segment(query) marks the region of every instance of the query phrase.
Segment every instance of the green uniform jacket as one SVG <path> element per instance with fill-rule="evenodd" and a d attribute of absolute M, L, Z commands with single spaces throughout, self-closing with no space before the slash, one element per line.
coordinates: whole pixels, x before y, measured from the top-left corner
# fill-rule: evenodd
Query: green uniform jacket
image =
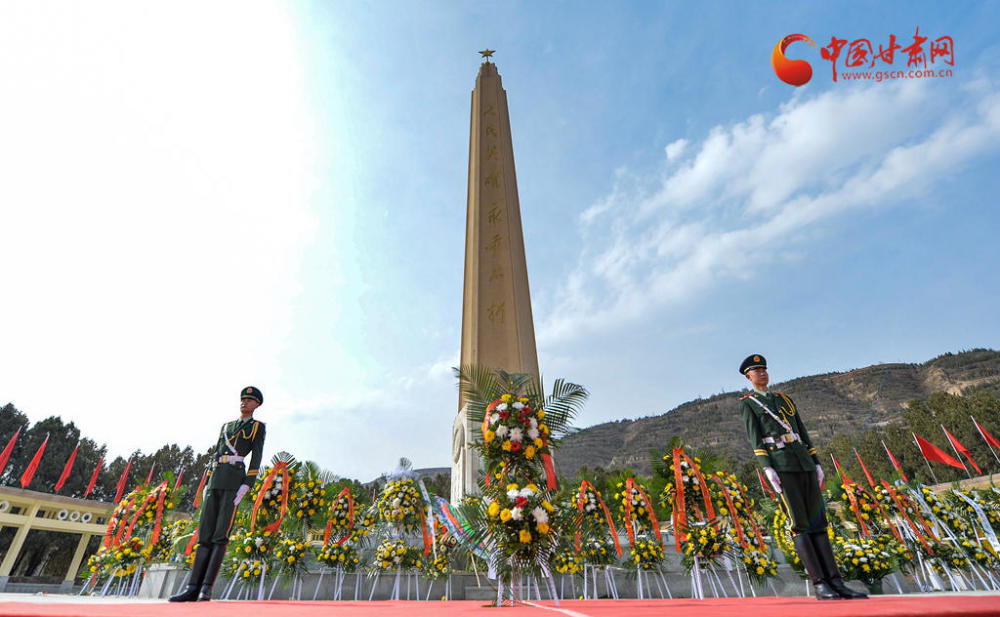
<path fill-rule="evenodd" d="M 252 488 L 259 472 L 265 436 L 265 424 L 250 417 L 245 420 L 237 420 L 223 424 L 214 455 L 214 468 L 210 477 L 209 488 L 235 490 L 244 483 Z M 226 438 L 235 450 L 235 454 L 244 457 L 250 455 L 249 467 L 245 472 L 243 462 L 235 464 L 218 462 L 221 457 L 234 454 L 227 445 Z"/>
<path fill-rule="evenodd" d="M 799 471 L 814 471 L 819 462 L 815 450 L 793 402 L 789 397 L 781 393 L 769 392 L 763 394 L 756 391 L 740 399 L 739 409 L 747 428 L 747 433 L 757 461 L 763 467 L 771 467 L 780 472 Z M 785 443 L 783 448 L 778 448 L 777 443 L 781 442 L 781 436 L 788 431 L 759 405 L 751 399 L 755 399 L 764 405 L 785 422 L 800 437 L 800 441 Z M 763 440 L 768 437 L 773 438 L 776 443 L 767 443 Z"/>

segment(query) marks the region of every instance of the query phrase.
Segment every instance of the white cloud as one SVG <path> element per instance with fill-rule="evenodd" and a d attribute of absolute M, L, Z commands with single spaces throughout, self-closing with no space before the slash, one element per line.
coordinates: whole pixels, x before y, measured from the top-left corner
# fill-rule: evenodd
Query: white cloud
<path fill-rule="evenodd" d="M 948 97 L 924 82 L 915 81 L 858 88 L 835 88 L 812 98 L 795 97 L 772 115 L 756 115 L 729 127 L 717 126 L 691 151 L 676 140 L 665 149 L 668 166 L 654 178 L 632 177 L 627 170 L 618 171 L 613 191 L 584 212 L 583 247 L 576 267 L 560 295 L 560 302 L 541 321 L 539 341 L 544 345 L 620 324 L 708 289 L 728 279 L 745 277 L 739 264 L 783 259 L 801 247 L 783 241 L 787 253 L 774 253 L 771 241 L 816 229 L 823 221 L 860 209 L 905 204 L 922 189 L 1000 144 L 1000 96 L 981 84 L 970 84 L 967 94 L 975 103 L 948 108 Z"/>
<path fill-rule="evenodd" d="M 258 383 L 267 394 L 281 372 L 274 362 L 287 334 L 301 253 L 315 225 L 309 208 L 310 128 L 294 34 L 281 8 L 265 3 L 151 5 L 127 2 L 112 4 L 67 4 L 57 11 L 35 3 L 4 6 L 0 22 L 0 167 L 6 172 L 0 190 L 3 213 L 0 229 L 0 285 L 5 297 L 1 327 L 0 394 L 37 419 L 52 413 L 77 421 L 87 435 L 111 444 L 115 454 L 139 447 L 151 451 L 166 441 L 192 442 L 189 429 L 203 418 L 236 411 L 236 391 L 247 383 Z M 150 420 L 137 431 L 136 417 Z"/>
<path fill-rule="evenodd" d="M 665 148 L 665 152 L 668 162 L 671 162 L 680 157 L 683 153 L 688 143 L 688 140 L 682 138 L 668 144 Z"/>

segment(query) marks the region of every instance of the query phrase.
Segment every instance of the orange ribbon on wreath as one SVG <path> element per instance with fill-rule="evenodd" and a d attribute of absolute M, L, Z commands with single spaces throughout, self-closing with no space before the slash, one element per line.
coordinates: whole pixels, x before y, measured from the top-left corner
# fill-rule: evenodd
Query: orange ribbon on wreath
<path fill-rule="evenodd" d="M 546 476 L 547 488 L 551 491 L 556 491 L 558 487 L 556 473 L 552 457 L 548 452 L 540 454 Z M 544 432 L 541 436 L 543 443 L 543 448 L 548 448 L 548 436 Z"/>
<path fill-rule="evenodd" d="M 257 517 L 259 509 L 263 502 L 264 496 L 267 491 L 271 486 L 278 472 L 281 471 L 283 480 L 282 487 L 281 502 L 278 519 L 262 529 L 267 532 L 273 532 L 278 529 L 285 515 L 287 509 L 288 495 L 290 480 L 286 461 L 279 461 L 271 470 L 266 477 L 257 495 L 252 509 L 250 531 L 254 531 Z"/>
<path fill-rule="evenodd" d="M 634 478 L 631 477 L 626 480 L 625 489 L 627 496 L 625 500 L 625 519 L 630 546 L 635 547 L 635 532 L 633 528 L 631 515 L 632 511 L 632 491 L 637 492 L 642 499 L 650 519 L 650 522 L 658 543 L 662 546 L 662 540 L 658 522 L 649 497 L 643 489 L 635 483 Z"/>
<path fill-rule="evenodd" d="M 113 536 L 113 532 L 115 525 L 119 518 L 124 522 L 125 513 L 130 505 L 131 503 L 131 499 L 127 502 L 123 500 L 117 504 L 109 519 L 108 525 L 103 545 L 106 548 L 113 545 L 117 545 L 117 542 L 112 542 Z M 123 524 L 121 528 L 125 528 Z"/>
<path fill-rule="evenodd" d="M 917 526 L 912 520 L 907 513 L 905 504 L 902 501 L 901 497 L 890 484 L 883 479 L 881 481 L 895 504 L 897 508 L 909 525 L 917 538 L 928 552 L 932 557 L 935 553 Z"/>
<path fill-rule="evenodd" d="M 196 528 L 191 538 L 186 546 L 184 553 L 185 556 L 189 556 L 197 542 L 200 528 Z"/>
<path fill-rule="evenodd" d="M 738 539 L 740 545 L 743 549 L 747 549 L 748 547 L 739 517 L 731 496 L 725 485 L 717 475 L 710 476 L 721 490 L 724 500 L 732 516 Z"/>
<path fill-rule="evenodd" d="M 896 527 L 892 522 L 887 512 L 879 500 L 875 498 L 874 494 L 863 487 L 859 485 L 859 489 L 870 499 L 884 519 L 891 532 L 898 541 L 903 542 L 903 539 Z"/>
<path fill-rule="evenodd" d="M 119 523 L 118 530 L 113 539 L 111 545 L 113 547 L 121 544 L 127 526 L 126 521 L 129 512 L 133 506 L 136 498 L 134 496 L 130 498 L 126 507 L 122 513 L 122 517 Z"/>
<path fill-rule="evenodd" d="M 423 508 L 419 508 L 418 510 L 420 514 L 421 526 L 424 548 L 423 556 L 426 556 L 430 554 L 432 547 L 432 539 L 428 531 L 426 517 L 426 513 Z"/>
<path fill-rule="evenodd" d="M 348 504 L 348 526 L 344 536 L 336 543 L 336 547 L 341 545 L 350 537 L 350 532 L 353 528 L 355 520 L 354 501 L 349 487 L 345 487 L 336 497 L 331 503 L 330 509 L 331 517 L 327 522 L 324 538 L 323 548 L 325 549 L 329 542 L 331 534 L 333 522 L 332 514 L 337 503 L 345 496 Z"/>
<path fill-rule="evenodd" d="M 705 507 L 704 517 L 713 527 L 717 527 L 715 513 L 704 477 L 692 459 L 685 454 L 682 448 L 674 448 L 672 454 L 675 476 L 675 487 L 673 520 L 675 532 L 675 544 L 677 551 L 681 552 L 681 543 L 687 540 L 687 533 L 688 525 L 685 502 L 683 478 L 681 466 L 681 460 L 686 461 L 698 480 Z"/>
<path fill-rule="evenodd" d="M 750 507 L 750 501 L 746 493 L 742 484 L 738 483 L 738 488 L 742 499 L 747 506 L 749 514 L 748 517 L 753 531 L 757 541 L 758 547 L 761 551 L 766 552 L 766 545 L 763 538 L 752 511 Z"/>
<path fill-rule="evenodd" d="M 912 504 L 915 514 L 929 537 L 933 539 L 936 542 L 941 542 L 934 533 L 932 529 L 920 512 L 920 510 L 912 500 L 910 497 L 904 494 L 899 496 L 901 499 Z"/>
<path fill-rule="evenodd" d="M 584 505 L 585 490 L 588 486 L 594 493 L 598 502 L 603 510 L 615 548 L 619 557 L 622 557 L 622 551 L 615 526 L 609 509 L 594 486 L 588 480 L 583 480 L 580 485 L 577 506 L 578 513 L 582 514 Z M 580 525 L 582 518 L 577 523 L 575 537 L 575 549 L 578 553 L 581 549 L 581 536 Z"/>
<path fill-rule="evenodd" d="M 162 489 L 157 500 L 157 504 L 153 530 L 151 534 L 149 542 L 150 546 L 155 545 L 159 538 L 161 532 L 163 515 L 164 513 L 164 505 L 168 487 L 165 481 L 162 485 Z"/>
<path fill-rule="evenodd" d="M 202 498 L 203 491 L 208 475 L 208 468 L 204 472 L 199 484 L 196 490 L 195 499 L 194 497 L 193 507 L 198 508 L 201 502 Z"/>
<path fill-rule="evenodd" d="M 150 540 L 150 547 L 158 539 L 163 511 L 163 506 L 165 494 L 169 484 L 165 481 L 159 485 L 147 494 L 137 509 L 125 534 L 123 539 L 126 541 L 130 539 L 135 525 L 146 507 L 154 498 L 158 498 L 158 504 L 155 512 L 154 527 L 154 532 Z"/>
<path fill-rule="evenodd" d="M 866 538 L 871 535 L 860 513 L 860 512 L 856 497 L 853 492 L 852 487 L 855 483 L 848 478 L 846 474 L 842 473 L 843 483 L 843 487 L 848 497 L 851 511 L 853 512 L 860 526 L 860 534 L 862 538 Z"/>

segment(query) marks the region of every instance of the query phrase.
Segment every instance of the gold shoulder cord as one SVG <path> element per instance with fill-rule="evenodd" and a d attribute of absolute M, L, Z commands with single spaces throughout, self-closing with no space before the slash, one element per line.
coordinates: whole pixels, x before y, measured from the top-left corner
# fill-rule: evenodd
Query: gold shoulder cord
<path fill-rule="evenodd" d="M 779 394 L 789 407 L 789 415 L 795 415 L 796 411 L 795 405 L 792 402 L 789 397 L 788 397 L 783 393 L 779 393 Z"/>

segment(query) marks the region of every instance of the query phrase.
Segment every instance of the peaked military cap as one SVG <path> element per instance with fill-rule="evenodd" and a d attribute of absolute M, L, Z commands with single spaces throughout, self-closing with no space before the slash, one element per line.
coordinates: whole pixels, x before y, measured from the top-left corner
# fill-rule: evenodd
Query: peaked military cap
<path fill-rule="evenodd" d="M 740 373 L 744 375 L 750 370 L 756 368 L 767 368 L 766 360 L 763 355 L 756 354 L 747 357 L 740 365 Z"/>
<path fill-rule="evenodd" d="M 245 398 L 249 398 L 255 400 L 260 404 L 263 404 L 263 397 L 261 391 L 257 388 L 252 386 L 248 386 L 241 391 L 241 400 Z"/>

